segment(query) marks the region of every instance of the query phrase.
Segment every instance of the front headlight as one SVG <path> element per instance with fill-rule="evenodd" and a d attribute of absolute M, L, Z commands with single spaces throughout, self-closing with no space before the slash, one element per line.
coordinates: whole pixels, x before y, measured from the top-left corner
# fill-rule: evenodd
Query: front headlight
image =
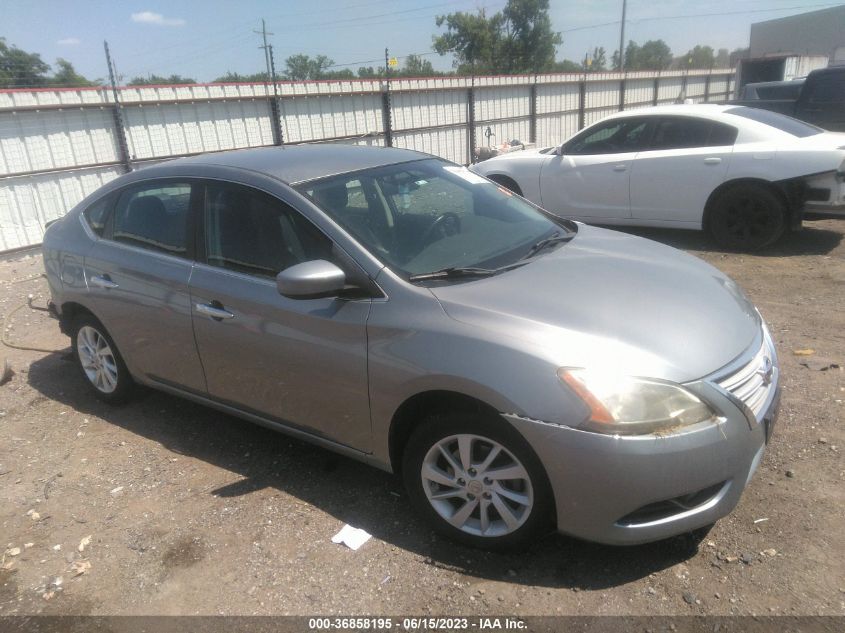
<path fill-rule="evenodd" d="M 663 431 L 717 419 L 717 415 L 711 407 L 681 385 L 659 380 L 615 375 L 603 372 L 580 369 L 562 368 L 558 370 L 559 378 L 580 397 L 590 410 L 590 417 L 581 428 L 591 431 L 614 435 L 634 435 Z"/>

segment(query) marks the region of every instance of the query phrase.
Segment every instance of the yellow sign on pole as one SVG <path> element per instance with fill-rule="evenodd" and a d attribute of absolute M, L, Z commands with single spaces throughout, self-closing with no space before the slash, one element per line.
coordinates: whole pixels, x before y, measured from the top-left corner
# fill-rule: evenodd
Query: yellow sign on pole
<path fill-rule="evenodd" d="M 394 57 L 395 58 L 390 58 L 388 61 L 388 63 L 390 67 L 394 67 L 398 66 L 398 59 Z"/>

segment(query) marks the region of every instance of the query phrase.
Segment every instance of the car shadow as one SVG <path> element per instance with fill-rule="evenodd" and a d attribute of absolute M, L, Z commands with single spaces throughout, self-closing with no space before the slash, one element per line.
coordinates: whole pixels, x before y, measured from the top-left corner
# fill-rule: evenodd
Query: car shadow
<path fill-rule="evenodd" d="M 830 228 L 830 222 L 822 220 L 817 222 L 806 221 L 801 231 L 787 233 L 772 247 L 751 253 L 756 256 L 767 257 L 785 257 L 829 254 L 838 247 L 843 238 L 843 231 Z M 678 249 L 719 253 L 737 253 L 718 246 L 709 235 L 702 231 L 637 227 L 607 227 L 619 231 L 660 242 Z M 833 225 L 838 221 L 845 230 L 845 222 L 838 220 Z"/>
<path fill-rule="evenodd" d="M 379 539 L 422 556 L 426 564 L 480 578 L 528 585 L 575 589 L 603 589 L 629 583 L 689 559 L 696 554 L 703 531 L 641 546 L 617 547 L 599 545 L 551 533 L 521 553 L 494 553 L 464 547 L 438 537 L 417 518 L 407 501 L 399 478 L 361 463 L 192 402 L 148 389 L 126 406 L 116 407 L 101 403 L 92 396 L 73 366 L 69 352 L 51 354 L 31 364 L 28 376 L 29 384 L 42 395 L 85 414 L 93 415 L 137 435 L 155 441 L 176 454 L 187 456 L 240 475 L 240 480 L 207 493 L 221 497 L 237 497 L 270 487 L 287 493 L 346 523 L 362 528 Z"/>

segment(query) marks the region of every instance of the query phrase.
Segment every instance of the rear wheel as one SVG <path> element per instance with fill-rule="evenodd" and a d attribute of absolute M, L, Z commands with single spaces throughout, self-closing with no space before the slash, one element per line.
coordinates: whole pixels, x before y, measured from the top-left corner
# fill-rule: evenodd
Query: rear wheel
<path fill-rule="evenodd" d="M 736 185 L 720 193 L 713 201 L 708 220 L 708 227 L 713 237 L 720 246 L 733 250 L 753 251 L 772 245 L 781 237 L 787 226 L 786 207 L 783 201 L 775 192 L 763 185 L 754 183 Z"/>
<path fill-rule="evenodd" d="M 100 322 L 90 315 L 82 315 L 74 321 L 72 332 L 73 349 L 81 374 L 98 399 L 115 404 L 124 402 L 131 396 L 134 385 L 133 381 L 114 342 Z"/>
<path fill-rule="evenodd" d="M 474 547 L 489 549 L 508 549 L 524 547 L 551 526 L 552 495 L 545 472 L 534 452 L 518 432 L 500 419 L 472 413 L 435 416 L 421 424 L 409 439 L 403 458 L 403 477 L 412 503 L 437 531 L 446 537 Z"/>

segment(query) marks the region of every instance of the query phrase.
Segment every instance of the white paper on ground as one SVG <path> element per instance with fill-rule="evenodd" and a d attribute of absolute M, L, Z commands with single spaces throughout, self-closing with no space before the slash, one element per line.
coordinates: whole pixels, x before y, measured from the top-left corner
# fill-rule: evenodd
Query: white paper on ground
<path fill-rule="evenodd" d="M 371 538 L 371 535 L 363 529 L 355 528 L 347 523 L 331 540 L 335 543 L 343 543 L 353 550 L 357 550 L 362 545 Z"/>

